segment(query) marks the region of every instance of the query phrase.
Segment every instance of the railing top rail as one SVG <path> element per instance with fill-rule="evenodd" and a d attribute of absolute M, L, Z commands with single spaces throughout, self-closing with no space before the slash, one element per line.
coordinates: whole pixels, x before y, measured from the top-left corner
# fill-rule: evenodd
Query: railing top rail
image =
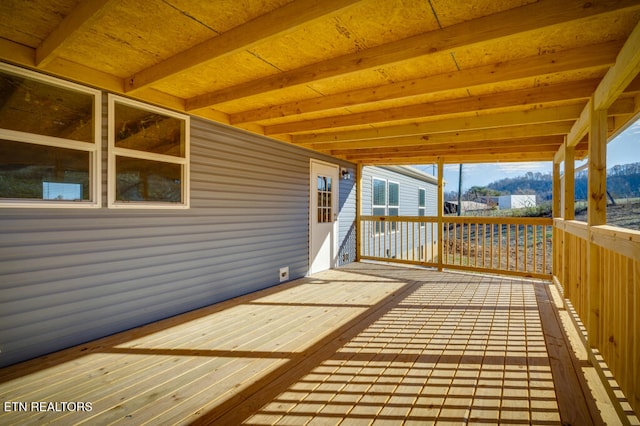
<path fill-rule="evenodd" d="M 534 225 L 553 225 L 553 219 L 549 218 L 514 217 L 492 217 L 470 216 L 442 216 L 443 222 L 448 223 L 493 224 L 511 224 Z M 415 222 L 438 222 L 439 218 L 436 216 L 360 216 L 363 221 L 392 221 Z"/>

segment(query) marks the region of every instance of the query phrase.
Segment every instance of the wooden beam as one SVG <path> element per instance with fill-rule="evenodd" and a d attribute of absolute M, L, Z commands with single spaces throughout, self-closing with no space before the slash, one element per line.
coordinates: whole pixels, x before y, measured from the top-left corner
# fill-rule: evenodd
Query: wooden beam
<path fill-rule="evenodd" d="M 595 110 L 606 110 L 623 92 L 626 88 L 636 77 L 640 71 L 640 23 L 638 23 L 620 51 L 617 57 L 615 65 L 609 70 L 595 91 L 593 101 Z"/>
<path fill-rule="evenodd" d="M 523 153 L 518 154 L 494 155 L 449 155 L 443 159 L 445 164 L 474 163 L 525 162 L 524 161 L 534 162 L 539 161 L 552 161 L 553 153 L 539 153 L 537 154 Z M 363 159 L 357 162 L 367 165 L 396 165 L 419 164 L 432 164 L 437 162 L 437 156 L 417 156 L 410 158 L 399 157 L 401 158 L 392 157 L 371 159 Z"/>
<path fill-rule="evenodd" d="M 606 224 L 606 156 L 607 134 L 606 110 L 597 110 L 593 108 L 594 104 L 592 101 L 591 119 L 589 137 L 588 182 L 588 197 L 587 222 L 589 227 Z M 587 317 L 588 342 L 590 347 L 604 347 L 604 338 L 601 334 L 601 305 L 602 285 L 601 274 L 605 265 L 601 265 L 604 260 L 600 254 L 600 250 L 590 237 L 587 246 L 588 267 L 587 272 L 587 294 L 589 311 Z"/>
<path fill-rule="evenodd" d="M 1 38 L 0 39 L 0 59 L 20 65 L 31 67 L 35 67 L 35 49 Z"/>
<path fill-rule="evenodd" d="M 564 144 L 564 157 L 565 161 L 564 163 L 563 196 L 563 218 L 566 220 L 574 220 L 575 216 L 575 157 L 574 159 L 575 151 L 574 146 L 568 146 L 568 144 Z"/>
<path fill-rule="evenodd" d="M 47 38 L 36 48 L 35 63 L 37 67 L 44 68 L 56 57 L 56 53 L 74 41 L 82 29 L 88 28 L 102 17 L 107 9 L 111 0 L 93 0 L 80 2 L 74 10 L 64 18 L 58 27 L 51 32 Z"/>
<path fill-rule="evenodd" d="M 613 3 L 609 1 L 591 1 L 586 8 L 583 0 L 569 0 L 560 2 L 553 0 L 543 0 L 451 26 L 388 43 L 300 68 L 191 98 L 187 102 L 187 109 L 192 110 L 285 88 L 305 84 L 346 74 L 375 68 L 437 53 L 459 49 L 476 44 L 537 30 L 553 25 L 626 9 L 632 10 L 640 8 L 640 4 L 633 0 L 620 0 Z"/>
<path fill-rule="evenodd" d="M 440 74 L 411 80 L 308 99 L 231 114 L 230 119 L 232 124 L 252 122 L 303 114 L 330 109 L 334 109 L 384 100 L 396 99 L 430 93 L 441 92 L 518 79 L 537 77 L 554 73 L 583 69 L 591 69 L 613 65 L 617 53 L 623 43 L 616 41 L 548 54 L 495 63 L 474 68 Z"/>
<path fill-rule="evenodd" d="M 600 80 L 593 79 L 574 82 L 527 89 L 523 89 L 479 96 L 470 96 L 449 100 L 439 101 L 345 115 L 327 117 L 316 119 L 292 122 L 269 126 L 265 126 L 265 135 L 274 135 L 292 133 L 306 133 L 320 129 L 328 129 L 379 123 L 390 123 L 397 121 L 417 119 L 480 111 L 502 108 L 517 107 L 530 110 L 530 105 L 561 101 L 574 103 L 580 100 L 588 100 Z"/>
<path fill-rule="evenodd" d="M 443 157 L 437 157 L 438 175 L 438 188 L 437 201 L 438 233 L 438 270 L 443 271 L 444 238 L 443 227 L 444 201 L 444 161 Z"/>
<path fill-rule="evenodd" d="M 546 136 L 517 138 L 502 140 L 478 140 L 456 143 L 425 144 L 417 146 L 397 146 L 377 148 L 320 150 L 320 151 L 333 155 L 345 155 L 375 153 L 400 154 L 404 153 L 407 154 L 425 152 L 433 152 L 437 150 L 444 150 L 455 151 L 468 149 L 473 150 L 501 149 L 517 147 L 523 150 L 532 149 L 542 146 L 549 146 L 557 147 L 562 144 L 564 137 L 560 135 Z"/>
<path fill-rule="evenodd" d="M 297 144 L 327 142 L 353 141 L 414 135 L 418 135 L 471 130 L 496 128 L 504 126 L 510 126 L 564 121 L 577 119 L 584 106 L 584 101 L 576 104 L 550 107 L 538 107 L 526 110 L 512 111 L 462 117 L 448 118 L 402 125 L 381 127 L 372 129 L 318 133 L 313 133 L 293 135 L 292 142 Z"/>
<path fill-rule="evenodd" d="M 256 18 L 173 56 L 159 63 L 137 73 L 128 78 L 127 92 L 133 92 L 152 85 L 177 74 L 212 61 L 220 59 L 292 32 L 302 25 L 309 24 L 314 21 L 332 15 L 362 0 L 324 0 L 320 3 L 316 0 L 297 0 Z"/>
<path fill-rule="evenodd" d="M 552 214 L 553 218 L 557 218 L 561 217 L 561 191 L 560 168 L 560 163 L 554 160 L 553 164 L 552 179 Z"/>
<path fill-rule="evenodd" d="M 356 235 L 356 255 L 355 261 L 361 261 L 361 253 L 362 249 L 361 245 L 362 237 L 363 237 L 362 232 L 361 215 L 362 217 L 362 198 L 363 172 L 363 168 L 362 164 L 357 164 L 356 167 Z"/>
<path fill-rule="evenodd" d="M 363 159 L 384 158 L 391 156 L 399 158 L 405 158 L 405 160 L 410 162 L 413 157 L 431 156 L 460 155 L 496 155 L 519 154 L 532 153 L 530 154 L 549 153 L 554 154 L 557 148 L 557 144 L 543 145 L 533 148 L 534 147 L 525 148 L 514 145 L 509 147 L 456 149 L 449 149 L 445 148 L 435 149 L 410 150 L 397 152 L 380 152 L 372 151 L 364 153 L 357 153 L 349 154 L 341 152 L 332 152 L 331 155 L 343 157 L 349 161 L 358 161 Z"/>
<path fill-rule="evenodd" d="M 363 149 L 390 147 L 395 148 L 403 146 L 431 147 L 437 145 L 445 145 L 483 141 L 539 137 L 565 134 L 571 126 L 571 122 L 566 121 L 554 123 L 545 123 L 534 125 L 511 126 L 500 128 L 474 130 L 446 133 L 440 133 L 425 135 L 358 141 L 332 142 L 323 142 L 299 145 L 316 150 Z"/>
<path fill-rule="evenodd" d="M 588 168 L 589 172 L 588 185 L 588 225 L 593 226 L 602 225 L 606 224 L 606 156 L 607 134 L 607 120 L 606 110 L 598 110 L 592 109 L 589 138 L 589 157 Z"/>

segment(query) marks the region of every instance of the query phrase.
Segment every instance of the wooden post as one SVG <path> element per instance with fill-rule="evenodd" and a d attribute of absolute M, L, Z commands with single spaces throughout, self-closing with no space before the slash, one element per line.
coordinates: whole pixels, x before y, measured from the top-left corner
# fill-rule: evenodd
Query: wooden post
<path fill-rule="evenodd" d="M 587 271 L 588 301 L 589 311 L 587 320 L 588 342 L 591 347 L 603 347 L 602 337 L 600 332 L 601 306 L 601 288 L 602 284 L 601 275 L 603 268 L 602 261 L 598 246 L 592 242 L 591 233 L 591 227 L 606 224 L 606 156 L 607 134 L 607 110 L 592 110 L 589 138 L 588 183 L 588 228 L 589 234 L 588 249 L 588 267 Z"/>
<path fill-rule="evenodd" d="M 575 148 L 564 143 L 564 155 L 565 161 L 563 185 L 563 216 L 564 220 L 575 220 Z M 570 273 L 571 269 L 569 266 L 572 261 L 571 247 L 565 241 L 567 235 L 563 230 L 563 258 L 562 262 L 563 266 L 563 270 L 562 283 L 564 291 L 564 298 L 571 298 L 571 290 Z"/>
<path fill-rule="evenodd" d="M 358 163 L 356 166 L 356 229 L 356 252 L 355 261 L 360 261 L 361 257 L 362 229 L 361 219 L 362 201 L 362 164 Z"/>
<path fill-rule="evenodd" d="M 552 198 L 552 217 L 557 218 L 561 217 L 561 212 L 560 208 L 561 204 L 561 193 L 560 170 L 560 163 L 553 161 L 553 175 Z"/>
<path fill-rule="evenodd" d="M 438 270 L 441 271 L 443 270 L 443 248 L 444 240 L 443 223 L 444 201 L 444 160 L 442 157 L 438 157 L 437 161 L 438 169 L 438 196 L 437 200 L 438 218 L 438 265 Z"/>
<path fill-rule="evenodd" d="M 575 220 L 575 148 L 566 144 L 564 145 L 565 151 L 564 183 L 563 194 L 563 218 L 566 220 Z"/>
<path fill-rule="evenodd" d="M 558 262 L 561 253 L 564 253 L 564 238 L 563 231 L 554 226 L 552 228 L 553 235 L 552 240 L 552 274 L 560 280 L 561 268 L 562 263 Z M 553 163 L 552 188 L 552 215 L 553 219 L 561 217 L 561 192 L 560 169 L 560 162 L 554 160 Z M 545 247 L 546 243 L 542 246 Z"/>

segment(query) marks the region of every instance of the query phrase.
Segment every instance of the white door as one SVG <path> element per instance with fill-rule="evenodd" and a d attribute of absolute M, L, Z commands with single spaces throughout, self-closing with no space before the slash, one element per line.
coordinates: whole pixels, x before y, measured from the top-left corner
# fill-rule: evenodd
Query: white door
<path fill-rule="evenodd" d="M 310 195 L 311 199 L 310 208 L 310 252 L 309 275 L 334 267 L 337 254 L 338 212 L 338 196 L 339 166 L 315 161 L 311 161 Z"/>

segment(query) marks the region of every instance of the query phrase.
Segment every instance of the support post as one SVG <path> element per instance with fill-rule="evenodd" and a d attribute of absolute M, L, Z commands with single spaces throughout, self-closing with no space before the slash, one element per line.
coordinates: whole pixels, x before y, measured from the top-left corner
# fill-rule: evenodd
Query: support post
<path fill-rule="evenodd" d="M 563 196 L 563 218 L 566 220 L 575 220 L 575 149 L 572 145 L 571 147 L 566 144 L 564 145 L 565 151 L 564 181 Z"/>
<path fill-rule="evenodd" d="M 588 342 L 590 347 L 603 347 L 602 337 L 600 332 L 601 308 L 601 295 L 603 260 L 600 255 L 600 251 L 597 245 L 591 241 L 591 227 L 606 224 L 606 156 L 607 134 L 607 114 L 606 110 L 592 110 L 589 137 L 588 183 L 588 228 L 589 232 L 588 251 L 588 270 L 587 275 L 589 312 L 587 320 Z"/>
<path fill-rule="evenodd" d="M 361 163 L 356 164 L 356 225 L 356 253 L 355 260 L 359 262 L 361 260 L 362 228 L 361 219 L 362 211 L 362 169 L 363 167 Z"/>
<path fill-rule="evenodd" d="M 437 200 L 438 218 L 438 270 L 441 271 L 443 270 L 443 250 L 444 240 L 443 223 L 444 201 L 444 160 L 442 157 L 438 157 L 437 161 L 438 169 L 438 196 Z"/>
<path fill-rule="evenodd" d="M 552 217 L 557 218 L 561 217 L 561 193 L 560 170 L 560 163 L 553 161 L 553 173 L 552 180 L 553 178 L 552 195 Z"/>
<path fill-rule="evenodd" d="M 552 269 L 553 275 L 559 279 L 561 279 L 562 267 L 562 263 L 558 261 L 561 259 L 561 254 L 564 254 L 564 231 L 554 226 L 553 229 L 553 242 Z M 561 217 L 561 193 L 560 170 L 560 162 L 555 160 L 553 162 L 552 187 L 552 215 L 553 219 Z"/>

